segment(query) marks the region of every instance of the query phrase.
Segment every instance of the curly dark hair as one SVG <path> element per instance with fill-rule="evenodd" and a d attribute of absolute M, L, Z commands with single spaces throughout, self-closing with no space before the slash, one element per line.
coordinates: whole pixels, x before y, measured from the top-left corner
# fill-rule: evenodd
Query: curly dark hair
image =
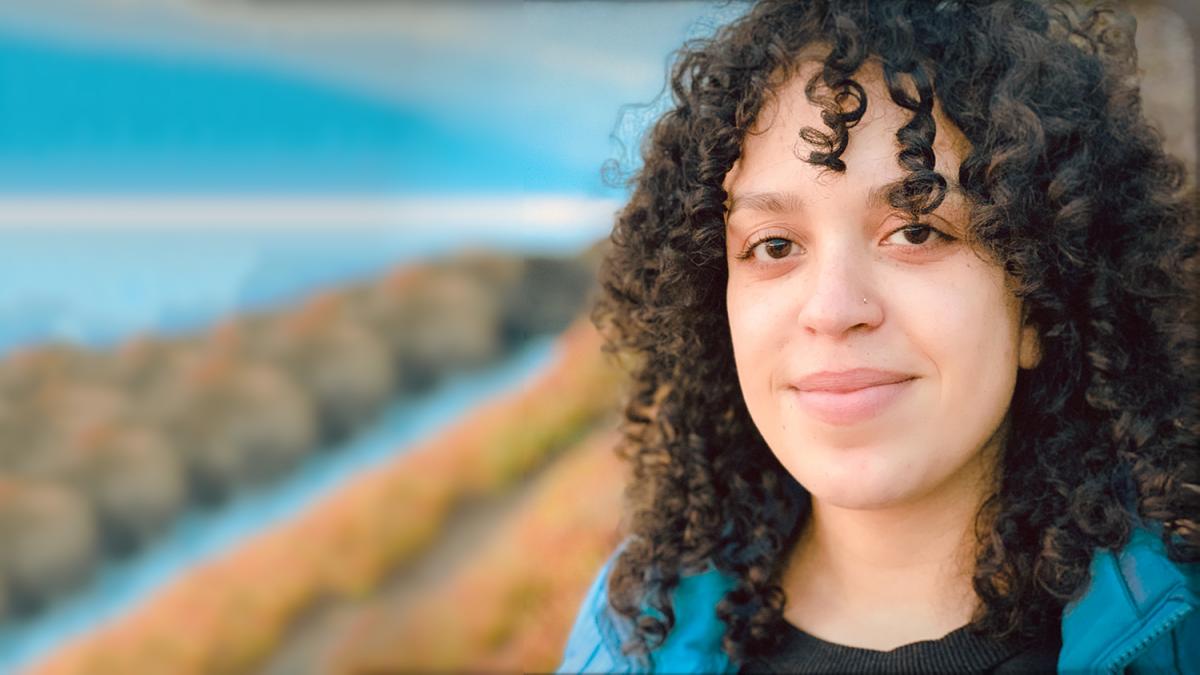
<path fill-rule="evenodd" d="M 854 75 L 868 58 L 879 61 L 890 98 L 912 116 L 897 133 L 904 176 L 889 192 L 892 207 L 918 215 L 937 207 L 947 186 L 933 168 L 934 97 L 971 144 L 957 177 L 971 204 L 970 239 L 1002 266 L 1039 333 L 1042 358 L 1037 368 L 1019 373 L 996 488 L 979 512 L 973 586 L 981 602 L 971 626 L 994 639 L 1028 641 L 1053 629 L 1066 602 L 1083 591 L 1094 550 L 1122 548 L 1135 526 L 1156 529 L 1174 560 L 1200 560 L 1200 492 L 1196 281 L 1198 241 L 1194 195 L 1182 163 L 1164 153 L 1161 137 L 1141 113 L 1132 26 L 1120 11 L 1023 0 L 912 1 L 812 0 L 761 3 L 708 39 L 690 42 L 680 50 L 669 81 L 674 107 L 657 119 L 645 141 L 631 199 L 619 215 L 601 276 L 603 293 L 593 317 L 609 348 L 631 364 L 633 387 L 624 414 L 621 454 L 632 463 L 627 541 L 609 580 L 610 607 L 636 624 L 626 651 L 643 653 L 661 644 L 675 623 L 671 596 L 682 575 L 715 566 L 737 579 L 716 610 L 727 627 L 722 648 L 735 661 L 764 653 L 781 633 L 784 592 L 778 583 L 788 548 L 796 539 L 808 497 L 776 459 L 752 423 L 739 388 L 726 313 L 725 180 L 766 98 L 798 70 L 798 54 L 811 45 L 823 47 L 823 65 L 806 85 L 808 99 L 822 108 L 826 129 L 803 128 L 799 137 L 814 148 L 806 161 L 840 173 L 849 135 L 869 103 Z"/>

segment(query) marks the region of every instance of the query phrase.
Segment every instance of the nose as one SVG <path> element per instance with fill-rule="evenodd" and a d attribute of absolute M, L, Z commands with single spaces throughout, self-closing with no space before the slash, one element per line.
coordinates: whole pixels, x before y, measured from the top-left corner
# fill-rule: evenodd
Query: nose
<path fill-rule="evenodd" d="M 843 249 L 820 252 L 811 262 L 806 281 L 807 291 L 800 306 L 798 320 L 808 334 L 838 338 L 877 327 L 883 320 L 883 304 L 879 291 L 872 282 L 869 262 L 864 255 Z"/>

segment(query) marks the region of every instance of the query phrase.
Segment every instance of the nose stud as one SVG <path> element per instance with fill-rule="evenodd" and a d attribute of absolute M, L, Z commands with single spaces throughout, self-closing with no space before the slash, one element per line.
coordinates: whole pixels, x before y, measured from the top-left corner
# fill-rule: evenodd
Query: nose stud
<path fill-rule="evenodd" d="M 868 301 L 866 297 L 864 297 L 863 300 L 863 304 L 868 304 Z"/>

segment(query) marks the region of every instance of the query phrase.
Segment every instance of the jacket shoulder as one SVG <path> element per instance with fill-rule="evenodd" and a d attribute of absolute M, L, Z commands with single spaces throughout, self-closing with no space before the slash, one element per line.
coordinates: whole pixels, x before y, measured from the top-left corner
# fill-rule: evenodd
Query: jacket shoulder
<path fill-rule="evenodd" d="M 600 570 L 588 590 L 568 638 L 562 662 L 556 670 L 561 673 L 605 672 L 609 673 L 642 670 L 634 658 L 621 653 L 620 646 L 630 631 L 608 606 L 608 580 L 616 560 L 623 548 L 623 544 L 609 557 Z"/>
<path fill-rule="evenodd" d="M 715 616 L 716 605 L 732 585 L 732 578 L 714 569 L 682 577 L 672 596 L 676 622 L 664 642 L 645 657 L 623 654 L 621 646 L 632 634 L 632 623 L 617 615 L 608 605 L 608 580 L 622 545 L 606 562 L 589 588 L 570 634 L 558 672 L 706 672 L 731 672 L 733 665 L 721 649 L 721 640 L 726 626 Z"/>
<path fill-rule="evenodd" d="M 1197 565 L 1173 563 L 1167 556 L 1160 537 L 1145 529 L 1135 531 L 1126 547 L 1119 552 L 1098 551 L 1091 562 L 1089 586 L 1085 594 L 1066 608 L 1063 620 L 1063 645 L 1059 661 L 1060 671 L 1129 669 L 1133 671 L 1200 672 L 1200 586 Z"/>

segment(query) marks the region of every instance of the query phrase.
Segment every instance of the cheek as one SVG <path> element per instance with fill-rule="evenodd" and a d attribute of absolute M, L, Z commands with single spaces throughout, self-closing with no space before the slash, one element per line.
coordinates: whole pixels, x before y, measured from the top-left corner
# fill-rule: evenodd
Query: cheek
<path fill-rule="evenodd" d="M 990 362 L 1007 369 L 1009 360 L 1015 365 L 1015 340 L 1019 318 L 1016 305 L 1005 288 L 1002 273 L 997 269 L 975 262 L 932 284 L 911 285 L 904 287 L 896 307 L 904 307 L 904 323 L 913 339 L 921 345 L 940 371 L 952 367 L 973 369 Z"/>
<path fill-rule="evenodd" d="M 777 340 L 779 325 L 785 310 L 779 305 L 780 294 L 768 292 L 765 288 L 751 284 L 741 284 L 735 285 L 731 283 L 727 290 L 727 313 L 735 355 L 761 356 L 762 352 L 768 351 Z"/>
<path fill-rule="evenodd" d="M 905 323 L 913 340 L 936 370 L 940 381 L 940 397 L 943 410 L 962 421 L 965 426 L 985 425 L 1002 418 L 1010 400 L 1017 370 L 1017 339 L 1019 327 L 1019 310 L 1004 286 L 1000 271 L 986 267 L 975 267 L 947 282 L 937 294 L 909 307 L 909 317 Z"/>
<path fill-rule="evenodd" d="M 759 398 L 769 395 L 770 376 L 781 342 L 780 323 L 785 314 L 785 308 L 778 306 L 778 295 L 750 285 L 731 285 L 727 289 L 727 311 L 736 367 L 741 388 L 748 405 L 753 407 Z"/>

